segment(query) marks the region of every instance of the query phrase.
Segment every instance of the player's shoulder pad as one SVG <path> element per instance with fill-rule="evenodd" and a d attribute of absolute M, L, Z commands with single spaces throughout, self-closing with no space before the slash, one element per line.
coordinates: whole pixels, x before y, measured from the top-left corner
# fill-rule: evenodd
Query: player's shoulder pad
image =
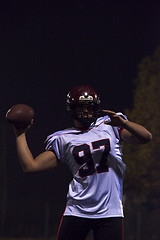
<path fill-rule="evenodd" d="M 45 141 L 45 142 L 51 140 L 49 139 L 60 137 L 61 135 L 74 133 L 78 131 L 77 130 L 72 128 L 67 128 L 69 129 L 66 129 L 54 132 L 53 134 L 48 135 Z"/>

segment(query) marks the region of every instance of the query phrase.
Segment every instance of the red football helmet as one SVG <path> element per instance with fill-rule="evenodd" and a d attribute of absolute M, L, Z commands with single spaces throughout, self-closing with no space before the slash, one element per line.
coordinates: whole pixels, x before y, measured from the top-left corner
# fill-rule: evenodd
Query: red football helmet
<path fill-rule="evenodd" d="M 92 87 L 85 85 L 79 85 L 81 86 L 77 86 L 71 89 L 72 90 L 68 93 L 66 101 L 67 106 L 66 107 L 67 113 L 74 119 L 80 121 L 83 126 L 88 127 L 91 123 L 95 121 L 99 114 L 101 110 L 101 103 L 99 95 L 96 92 Z M 82 110 L 84 105 L 87 109 L 92 109 L 92 117 L 87 116 L 83 117 L 83 110 L 82 111 L 82 115 L 80 118 L 77 114 L 76 111 L 76 107 L 78 107 L 82 106 Z"/>

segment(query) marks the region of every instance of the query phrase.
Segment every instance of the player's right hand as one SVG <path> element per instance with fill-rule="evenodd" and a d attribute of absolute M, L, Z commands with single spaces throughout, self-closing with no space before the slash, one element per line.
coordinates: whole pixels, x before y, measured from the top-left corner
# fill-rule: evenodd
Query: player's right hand
<path fill-rule="evenodd" d="M 25 128 L 16 128 L 15 124 L 14 126 L 13 124 L 12 126 L 15 133 L 16 137 L 21 135 L 22 134 L 27 132 L 33 124 L 34 119 L 33 118 L 30 122 L 30 124 Z"/>

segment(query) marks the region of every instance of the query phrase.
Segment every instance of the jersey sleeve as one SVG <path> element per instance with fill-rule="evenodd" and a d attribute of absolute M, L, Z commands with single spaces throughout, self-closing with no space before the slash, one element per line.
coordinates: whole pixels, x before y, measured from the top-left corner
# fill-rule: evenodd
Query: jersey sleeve
<path fill-rule="evenodd" d="M 45 151 L 53 151 L 56 155 L 58 159 L 58 160 L 62 161 L 63 157 L 63 155 L 62 146 L 60 142 L 60 137 L 59 139 L 58 135 L 57 135 L 51 134 L 53 135 L 49 135 L 46 140 L 45 143 Z"/>

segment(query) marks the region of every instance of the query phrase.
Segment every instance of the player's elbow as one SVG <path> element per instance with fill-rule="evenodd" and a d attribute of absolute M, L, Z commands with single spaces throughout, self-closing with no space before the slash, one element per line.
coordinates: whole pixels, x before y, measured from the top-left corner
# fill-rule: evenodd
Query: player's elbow
<path fill-rule="evenodd" d="M 137 140 L 137 143 L 141 144 L 145 144 L 149 143 L 152 139 L 152 134 L 147 130 L 145 131 L 144 131 L 139 135 L 136 136 Z"/>
<path fill-rule="evenodd" d="M 35 172 L 35 169 L 27 166 L 28 167 L 24 166 L 26 167 L 23 166 L 22 168 L 24 173 L 28 173 Z"/>
<path fill-rule="evenodd" d="M 148 132 L 143 139 L 143 143 L 142 141 L 143 144 L 149 143 L 152 139 L 152 134 L 149 132 Z"/>
<path fill-rule="evenodd" d="M 22 169 L 24 173 L 30 173 L 38 171 L 35 165 L 36 164 L 22 164 Z"/>

